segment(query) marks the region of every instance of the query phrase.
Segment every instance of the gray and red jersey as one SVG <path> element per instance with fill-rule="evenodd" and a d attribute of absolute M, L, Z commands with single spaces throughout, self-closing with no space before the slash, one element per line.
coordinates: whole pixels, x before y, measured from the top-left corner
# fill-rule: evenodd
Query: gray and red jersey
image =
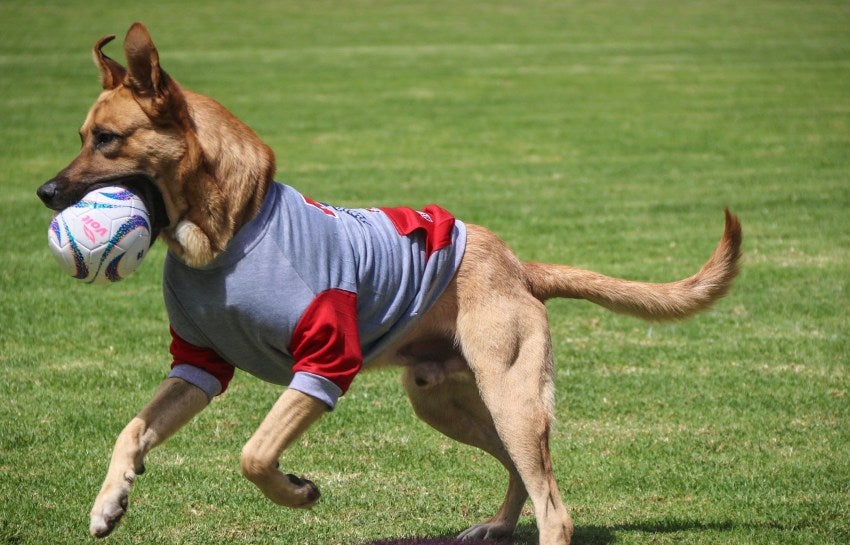
<path fill-rule="evenodd" d="M 466 240 L 466 227 L 445 210 L 433 204 L 420 211 L 404 208 L 345 209 L 319 203 L 280 183 L 272 183 L 259 214 L 239 231 L 225 250 L 205 268 L 190 268 L 170 253 L 166 259 L 163 278 L 164 295 L 172 332 L 171 352 L 174 358 L 171 374 L 201 387 L 210 398 L 224 391 L 236 367 L 274 384 L 286 385 L 318 398 L 333 407 L 362 367 L 413 324 L 437 300 L 452 279 L 462 259 Z"/>

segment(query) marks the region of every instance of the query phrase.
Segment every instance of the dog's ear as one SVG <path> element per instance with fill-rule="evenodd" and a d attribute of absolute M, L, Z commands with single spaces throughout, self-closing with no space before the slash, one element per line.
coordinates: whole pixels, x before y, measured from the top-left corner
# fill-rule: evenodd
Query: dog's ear
<path fill-rule="evenodd" d="M 129 70 L 127 80 L 128 85 L 138 96 L 146 98 L 155 98 L 163 96 L 168 77 L 160 67 L 158 52 L 145 26 L 141 23 L 137 22 L 130 27 L 125 39 L 124 48 Z"/>
<path fill-rule="evenodd" d="M 151 118 L 158 122 L 171 123 L 169 122 L 185 123 L 188 118 L 188 112 L 184 96 L 178 84 L 160 67 L 158 52 L 145 26 L 138 22 L 132 25 L 127 34 L 124 44 L 125 55 L 127 60 L 127 72 L 124 83 L 133 93 L 140 105 Z"/>
<path fill-rule="evenodd" d="M 114 89 L 122 83 L 126 74 L 126 69 L 117 62 L 105 55 L 102 50 L 104 46 L 115 39 L 115 35 L 105 36 L 97 41 L 93 48 L 93 58 L 100 71 L 100 76 L 101 84 L 104 90 Z"/>

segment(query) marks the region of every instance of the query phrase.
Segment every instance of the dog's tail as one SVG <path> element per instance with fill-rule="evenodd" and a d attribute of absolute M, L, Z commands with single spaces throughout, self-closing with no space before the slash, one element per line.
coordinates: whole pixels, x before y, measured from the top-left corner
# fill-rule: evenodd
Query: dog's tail
<path fill-rule="evenodd" d="M 669 283 L 651 283 L 630 281 L 610 277 L 597 273 L 567 266 L 529 262 L 524 264 L 528 284 L 534 296 L 541 300 L 557 297 L 580 299 L 585 299 L 616 312 L 632 315 L 647 320 L 668 320 L 683 319 L 708 308 L 728 292 L 737 273 L 742 237 L 741 225 L 738 218 L 725 209 L 726 220 L 724 234 L 711 257 L 697 274 L 689 278 Z"/>

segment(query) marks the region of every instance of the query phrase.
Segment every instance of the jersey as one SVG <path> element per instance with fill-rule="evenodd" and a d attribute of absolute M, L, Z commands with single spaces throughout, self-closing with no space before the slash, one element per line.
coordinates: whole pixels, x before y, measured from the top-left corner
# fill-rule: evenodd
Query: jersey
<path fill-rule="evenodd" d="M 324 401 L 332 409 L 359 370 L 413 325 L 443 293 L 460 265 L 466 242 L 466 226 L 443 209 L 432 204 L 421 211 L 404 208 L 348 209 L 321 204 L 278 182 L 271 184 L 259 214 L 238 231 L 224 251 L 205 267 L 191 268 L 170 252 L 166 258 L 163 277 L 163 291 L 172 333 L 171 352 L 174 358 L 171 374 L 201 387 L 210 398 L 223 392 L 236 367 L 269 382 L 297 389 Z"/>

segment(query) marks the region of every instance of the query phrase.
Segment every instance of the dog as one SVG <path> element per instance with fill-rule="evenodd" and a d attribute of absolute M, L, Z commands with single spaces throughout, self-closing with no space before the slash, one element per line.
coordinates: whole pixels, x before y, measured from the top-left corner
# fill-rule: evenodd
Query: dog
<path fill-rule="evenodd" d="M 554 409 L 553 357 L 545 301 L 557 297 L 589 300 L 608 309 L 647 320 L 681 320 L 707 308 L 728 292 L 739 269 L 742 232 L 739 220 L 726 209 L 724 234 L 712 255 L 693 277 L 661 284 L 623 280 L 564 265 L 523 262 L 493 233 L 476 225 L 466 225 L 438 207 L 416 213 L 407 209 L 349 211 L 317 203 L 274 181 L 275 159 L 272 150 L 248 127 L 216 101 L 183 88 L 161 68 L 157 50 L 144 24 L 133 23 L 124 40 L 125 67 L 104 54 L 103 49 L 115 36 L 103 37 L 92 48 L 103 89 L 81 127 L 82 150 L 68 166 L 38 188 L 37 194 L 49 209 L 62 210 L 99 185 L 123 183 L 143 196 L 151 212 L 154 233 L 168 244 L 166 300 L 172 325 L 174 366 L 151 400 L 118 435 L 106 476 L 91 511 L 90 532 L 99 538 L 111 533 L 127 510 L 132 483 L 144 470 L 144 456 L 188 422 L 225 388 L 235 365 L 267 380 L 290 383 L 241 452 L 241 470 L 273 503 L 307 509 L 320 498 L 318 487 L 308 479 L 281 472 L 278 462 L 285 448 L 331 408 L 366 359 L 367 366 L 396 365 L 402 367 L 402 381 L 417 416 L 447 436 L 490 453 L 506 468 L 509 477 L 504 502 L 492 517 L 459 534 L 461 539 L 494 539 L 512 535 L 524 503 L 531 498 L 541 545 L 568 545 L 574 527 L 553 475 L 549 438 Z M 271 209 L 278 210 L 275 221 L 288 222 L 286 232 L 300 245 L 288 260 L 299 276 L 311 276 L 316 267 L 299 265 L 314 249 L 341 245 L 311 222 L 323 214 L 331 223 L 346 215 L 349 225 L 409 222 L 409 232 L 384 235 L 405 246 L 406 259 L 419 260 L 403 275 L 377 259 L 371 272 L 390 282 L 390 291 L 374 286 L 374 276 L 358 276 L 359 285 L 336 281 L 320 304 L 306 296 L 296 313 L 321 315 L 292 335 L 286 346 L 265 347 L 294 366 L 267 373 L 261 362 L 238 360 L 254 348 L 233 348 L 265 334 L 251 329 L 275 328 L 292 317 L 273 286 L 245 281 L 231 282 L 217 273 L 223 260 L 230 267 L 242 267 L 250 251 L 244 244 Z M 380 308 L 409 282 L 420 283 L 402 316 L 385 313 L 365 326 L 364 309 Z M 202 332 L 210 329 L 206 322 L 236 320 L 221 346 L 210 347 Z M 439 257 L 443 263 L 432 285 L 421 278 Z M 372 252 L 346 253 L 359 272 Z M 250 304 L 223 309 L 235 292 L 247 296 Z M 296 205 L 313 214 L 305 224 L 290 218 Z M 369 339 L 360 338 L 369 327 L 384 328 L 386 335 L 371 333 Z M 345 246 L 360 247 L 356 228 Z M 210 281 L 203 288 L 191 284 L 203 276 Z M 263 268 L 264 252 L 249 266 Z M 338 258 L 320 258 L 335 268 Z M 252 313 L 269 313 L 252 322 Z"/>

